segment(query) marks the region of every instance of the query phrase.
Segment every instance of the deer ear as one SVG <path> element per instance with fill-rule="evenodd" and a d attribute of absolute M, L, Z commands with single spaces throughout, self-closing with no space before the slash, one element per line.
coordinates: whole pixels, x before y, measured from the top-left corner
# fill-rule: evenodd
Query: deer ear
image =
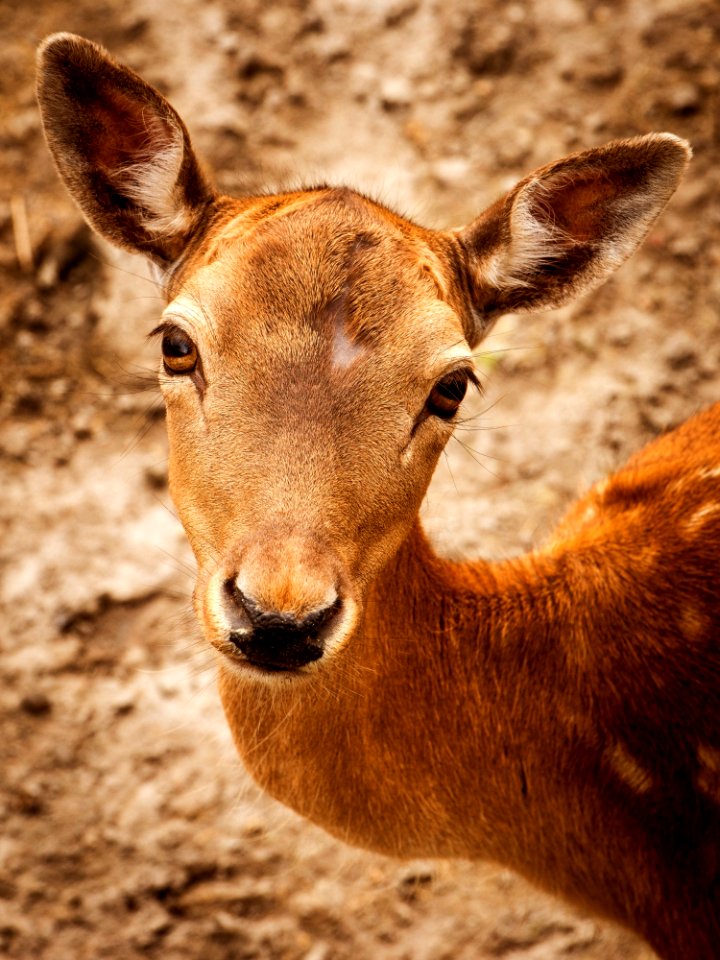
<path fill-rule="evenodd" d="M 533 172 L 471 224 L 453 232 L 461 244 L 476 325 L 470 340 L 476 342 L 483 336 L 495 318 L 504 313 L 558 306 L 599 284 L 631 254 L 644 238 L 675 190 L 691 156 L 689 144 L 670 134 L 650 134 L 572 155 Z"/>
<path fill-rule="evenodd" d="M 62 33 L 48 37 L 38 51 L 38 98 L 47 140 L 61 177 L 90 224 L 102 235 L 119 246 L 144 253 L 162 267 L 176 261 L 215 195 L 196 160 L 185 125 L 166 99 L 134 73 L 116 61 L 101 46 L 74 35 Z"/>

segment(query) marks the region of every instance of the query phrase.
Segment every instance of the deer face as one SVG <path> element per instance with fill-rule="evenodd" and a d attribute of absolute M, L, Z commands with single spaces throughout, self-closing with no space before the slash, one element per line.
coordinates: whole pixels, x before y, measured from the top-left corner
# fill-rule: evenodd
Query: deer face
<path fill-rule="evenodd" d="M 350 639 L 372 580 L 410 528 L 473 371 L 471 351 L 502 312 L 557 306 L 602 281 L 636 248 L 677 186 L 690 154 L 687 144 L 668 134 L 653 134 L 574 154 L 534 171 L 463 230 L 428 232 L 347 190 L 320 189 L 273 197 L 233 200 L 218 196 L 201 170 L 182 119 L 159 93 L 93 43 L 66 33 L 50 37 L 40 49 L 38 93 L 47 139 L 60 173 L 90 223 L 111 242 L 145 254 L 162 270 L 169 301 L 160 329 L 163 347 L 162 387 L 168 410 L 171 491 L 198 559 L 197 607 L 208 639 L 244 678 L 289 678 L 319 669 Z"/>
<path fill-rule="evenodd" d="M 441 253 L 380 208 L 347 190 L 323 190 L 286 200 L 276 211 L 258 221 L 256 209 L 236 212 L 192 263 L 192 272 L 164 313 L 162 329 L 165 357 L 161 379 L 170 431 L 170 488 L 201 568 L 195 601 L 208 638 L 242 668 L 255 664 L 262 672 L 305 669 L 340 648 L 352 631 L 367 588 L 412 525 L 440 452 L 450 436 L 462 396 L 476 375 L 462 323 L 443 289 Z"/>

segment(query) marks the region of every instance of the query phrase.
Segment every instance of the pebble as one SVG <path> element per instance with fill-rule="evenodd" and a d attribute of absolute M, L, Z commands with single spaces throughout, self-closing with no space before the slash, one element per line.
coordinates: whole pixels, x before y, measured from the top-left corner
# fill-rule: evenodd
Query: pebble
<path fill-rule="evenodd" d="M 627 347 L 632 343 L 635 337 L 635 331 L 629 323 L 623 322 L 618 322 L 609 327 L 606 335 L 607 341 L 611 346 L 618 347 Z"/>
<path fill-rule="evenodd" d="M 80 410 L 72 417 L 70 421 L 76 440 L 87 440 L 93 437 L 94 431 L 93 427 L 94 411 L 88 407 Z"/>
<path fill-rule="evenodd" d="M 178 898 L 178 904 L 184 911 L 211 905 L 231 908 L 236 915 L 260 917 L 271 912 L 275 905 L 274 889 L 271 879 L 266 878 L 258 880 L 248 878 L 247 882 L 211 880 L 197 884 L 182 892 Z"/>
<path fill-rule="evenodd" d="M 455 185 L 466 181 L 470 172 L 470 165 L 466 158 L 460 157 L 446 157 L 435 162 L 432 167 L 432 174 L 439 184 L 449 186 Z"/>
<path fill-rule="evenodd" d="M 417 0 L 409 0 L 409 2 L 404 2 L 400 0 L 400 2 L 395 2 L 390 4 L 390 8 L 385 15 L 385 25 L 389 28 L 398 27 L 417 12 L 419 7 Z"/>
<path fill-rule="evenodd" d="M 45 308 L 41 300 L 36 296 L 32 296 L 20 302 L 17 309 L 14 319 L 16 326 L 33 329 L 42 324 L 45 314 Z M 26 330 L 22 330 L 18 333 L 17 338 L 29 336 Z M 26 342 L 32 343 L 32 339 Z M 22 346 L 22 342 L 18 345 Z"/>
<path fill-rule="evenodd" d="M 147 485 L 154 490 L 164 490 L 167 486 L 167 465 L 164 463 L 150 465 L 145 469 L 144 476 Z"/>
<path fill-rule="evenodd" d="M 404 127 L 404 132 L 407 138 L 417 147 L 421 149 L 425 148 L 428 144 L 431 138 L 431 133 L 427 126 L 420 121 L 413 119 L 407 122 Z"/>
<path fill-rule="evenodd" d="M 486 22 L 482 28 L 471 21 L 455 52 L 456 56 L 464 60 L 471 72 L 477 75 L 483 74 L 500 75 L 507 73 L 514 61 L 517 51 L 517 37 L 511 25 L 500 21 Z"/>
<path fill-rule="evenodd" d="M 305 956 L 303 960 L 327 960 L 331 955 L 330 946 L 326 943 L 318 942 L 312 946 Z"/>
<path fill-rule="evenodd" d="M 675 113 L 681 115 L 686 116 L 697 112 L 701 104 L 701 92 L 698 86 L 690 82 L 674 84 L 669 93 L 667 99 L 668 104 Z"/>
<path fill-rule="evenodd" d="M 266 823 L 264 819 L 256 817 L 246 819 L 240 828 L 243 836 L 249 839 L 256 839 L 264 835 L 266 831 Z"/>
<path fill-rule="evenodd" d="M 663 358 L 670 369 L 677 370 L 685 369 L 695 364 L 698 358 L 696 341 L 683 331 L 678 331 L 670 336 L 665 342 L 662 349 Z"/>
<path fill-rule="evenodd" d="M 382 106 L 386 110 L 391 110 L 409 106 L 413 99 L 413 90 L 408 78 L 401 76 L 387 77 L 382 83 L 380 89 L 380 98 Z"/>
<path fill-rule="evenodd" d="M 691 233 L 687 233 L 673 239 L 669 245 L 672 253 L 677 257 L 683 259 L 692 259 L 701 253 L 703 245 L 703 238 Z"/>
<path fill-rule="evenodd" d="M 52 709 L 52 703 L 46 694 L 38 691 L 24 696 L 20 702 L 20 706 L 23 711 L 33 716 L 43 716 L 49 714 Z"/>
<path fill-rule="evenodd" d="M 57 227 L 43 239 L 42 246 L 47 251 L 39 264 L 35 278 L 37 287 L 44 291 L 53 289 L 68 273 L 77 264 L 90 255 L 94 243 L 89 227 L 82 221 L 78 222 L 74 218 L 69 227 L 61 231 Z"/>
<path fill-rule="evenodd" d="M 22 462 L 26 461 L 28 452 L 35 434 L 33 425 L 20 422 L 11 422 L 3 427 L 0 437 L 0 448 L 7 456 Z"/>

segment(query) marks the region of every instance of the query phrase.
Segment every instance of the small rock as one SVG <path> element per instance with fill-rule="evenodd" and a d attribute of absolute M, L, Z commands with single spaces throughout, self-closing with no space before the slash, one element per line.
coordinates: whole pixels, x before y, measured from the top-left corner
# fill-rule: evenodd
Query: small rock
<path fill-rule="evenodd" d="M 474 82 L 472 89 L 473 93 L 479 98 L 483 100 L 489 100 L 496 90 L 496 83 L 488 77 L 481 77 Z"/>
<path fill-rule="evenodd" d="M 519 24 L 524 22 L 528 16 L 528 10 L 520 3 L 511 3 L 506 6 L 504 10 L 505 19 L 512 24 Z"/>
<path fill-rule="evenodd" d="M 413 99 L 413 93 L 411 85 L 407 78 L 402 76 L 387 77 L 381 84 L 380 93 L 380 97 L 381 103 L 384 109 L 389 111 L 403 107 L 409 106 Z"/>
<path fill-rule="evenodd" d="M 535 141 L 535 135 L 533 131 L 525 127 L 507 128 L 502 139 L 496 146 L 496 155 L 498 160 L 502 165 L 510 167 L 517 167 L 526 161 L 531 151 Z"/>
<path fill-rule="evenodd" d="M 598 330 L 591 327 L 584 328 L 586 329 L 581 328 L 576 331 L 573 337 L 573 344 L 589 357 L 593 358 L 597 357 L 599 350 L 599 346 L 600 334 Z"/>
<path fill-rule="evenodd" d="M 12 422 L 4 426 L 0 435 L 0 448 L 7 456 L 22 462 L 26 461 L 28 452 L 31 447 L 35 432 L 31 424 Z"/>
<path fill-rule="evenodd" d="M 403 23 L 417 12 L 419 5 L 417 0 L 410 0 L 407 3 L 403 0 L 399 2 L 390 3 L 390 7 L 385 16 L 385 25 L 389 28 L 397 27 Z"/>
<path fill-rule="evenodd" d="M 691 260 L 700 254 L 703 247 L 703 238 L 692 233 L 688 233 L 673 239 L 669 246 L 672 253 L 680 259 Z"/>
<path fill-rule="evenodd" d="M 587 87 L 599 89 L 617 86 L 622 80 L 624 76 L 624 70 L 621 64 L 613 62 L 603 55 L 594 58 L 590 58 L 578 72 L 577 80 Z"/>
<path fill-rule="evenodd" d="M 252 818 L 249 818 L 242 824 L 241 829 L 242 835 L 249 839 L 256 839 L 263 836 L 266 831 L 266 822 L 260 818 Z"/>
<path fill-rule="evenodd" d="M 223 910 L 219 910 L 214 914 L 212 919 L 218 933 L 222 935 L 221 940 L 230 937 L 235 938 L 240 937 L 246 940 L 248 947 L 251 945 L 252 941 L 245 929 L 247 925 L 244 920 L 239 920 L 230 913 Z"/>
<path fill-rule="evenodd" d="M 516 33 L 510 24 L 499 21 L 489 21 L 472 18 L 468 23 L 453 53 L 454 57 L 465 61 L 470 71 L 477 75 L 483 74 L 502 75 L 508 72 L 514 62 L 518 46 Z"/>
<path fill-rule="evenodd" d="M 57 284 L 58 278 L 58 265 L 55 259 L 48 257 L 41 264 L 38 268 L 36 274 L 36 282 L 39 289 L 44 290 L 52 289 Z"/>
<path fill-rule="evenodd" d="M 341 61 L 350 59 L 352 51 L 346 37 L 334 31 L 321 33 L 313 39 L 313 49 L 318 59 L 328 64 L 332 64 Z"/>
<path fill-rule="evenodd" d="M 658 402 L 659 398 L 653 397 L 645 401 L 638 404 L 641 424 L 644 428 L 658 434 L 665 432 L 677 424 L 677 419 L 671 407 Z"/>
<path fill-rule="evenodd" d="M 154 490 L 164 490 L 167 486 L 167 468 L 165 464 L 153 464 L 147 467 L 144 474 L 145 480 L 149 487 Z"/>
<path fill-rule="evenodd" d="M 14 411 L 18 416 L 35 416 L 41 412 L 43 407 L 43 394 L 41 390 L 27 381 L 21 381 L 17 384 Z"/>
<path fill-rule="evenodd" d="M 161 904 L 149 901 L 144 903 L 139 914 L 130 921 L 126 930 L 127 939 L 134 946 L 145 952 L 160 940 L 162 936 L 172 928 L 172 921 L 170 916 Z"/>
<path fill-rule="evenodd" d="M 456 184 L 465 182 L 469 176 L 470 168 L 469 162 L 464 157 L 448 157 L 439 160 L 434 163 L 432 167 L 432 173 L 439 184 L 445 186 L 451 186 Z"/>
<path fill-rule="evenodd" d="M 572 933 L 573 925 L 538 912 L 538 914 L 529 911 L 521 913 L 514 913 L 501 918 L 484 946 L 491 956 L 502 956 L 508 953 L 528 949 L 544 943 L 556 935 L 567 935 Z"/>
<path fill-rule="evenodd" d="M 94 412 L 90 407 L 79 410 L 71 419 L 71 425 L 76 439 L 81 440 L 89 440 L 93 435 L 93 426 Z"/>
<path fill-rule="evenodd" d="M 313 945 L 303 959 L 304 960 L 327 960 L 331 955 L 330 947 L 327 943 L 318 942 Z"/>
<path fill-rule="evenodd" d="M 678 331 L 667 339 L 662 350 L 663 357 L 668 367 L 674 370 L 682 370 L 694 365 L 698 361 L 697 346 L 693 338 L 683 331 Z"/>
<path fill-rule="evenodd" d="M 635 332 L 630 324 L 625 322 L 619 322 L 610 326 L 607 331 L 607 340 L 610 345 L 616 347 L 626 347 L 631 344 L 635 336 Z"/>
<path fill-rule="evenodd" d="M 607 117 L 603 111 L 598 110 L 590 113 L 585 116 L 584 121 L 585 126 L 588 131 L 595 133 L 602 131 L 607 127 L 608 123 Z"/>
<path fill-rule="evenodd" d="M 23 144 L 36 133 L 40 125 L 37 109 L 29 108 L 24 110 L 13 110 L 3 119 L 5 145 Z"/>
<path fill-rule="evenodd" d="M 421 150 L 428 146 L 431 138 L 431 133 L 427 126 L 420 121 L 412 119 L 405 124 L 404 131 L 405 135 L 414 146 Z"/>
<path fill-rule="evenodd" d="M 181 893 L 177 900 L 176 907 L 187 914 L 202 913 L 213 907 L 226 910 L 235 916 L 258 919 L 267 916 L 276 908 L 277 903 L 272 891 L 272 884 L 268 880 L 242 884 L 223 881 L 210 881 L 196 885 Z"/>
<path fill-rule="evenodd" d="M 677 114 L 681 116 L 688 116 L 694 114 L 699 110 L 701 103 L 701 92 L 698 86 L 692 83 L 680 83 L 673 86 L 669 92 L 667 98 L 668 106 Z"/>
<path fill-rule="evenodd" d="M 545 466 L 539 462 L 526 461 L 518 465 L 517 472 L 519 477 L 525 480 L 535 479 L 541 476 Z"/>
<path fill-rule="evenodd" d="M 411 903 L 416 901 L 423 889 L 427 889 L 432 885 L 433 875 L 431 870 L 414 870 L 405 875 L 401 880 L 398 888 L 398 892 L 401 898 L 406 902 Z"/>
<path fill-rule="evenodd" d="M 22 328 L 37 329 L 43 324 L 45 313 L 45 308 L 40 299 L 36 296 L 32 296 L 22 300 L 17 305 L 11 320 L 12 325 Z M 21 329 L 21 333 L 26 332 Z M 18 333 L 18 337 L 22 334 Z"/>
<path fill-rule="evenodd" d="M 43 239 L 39 265 L 36 274 L 36 284 L 40 290 L 49 290 L 55 287 L 60 280 L 64 279 L 73 268 L 91 254 L 93 246 L 92 236 L 89 228 L 83 221 L 74 223 L 60 234 L 57 230 L 49 234 Z"/>
<path fill-rule="evenodd" d="M 73 766 L 77 763 L 77 751 L 75 746 L 70 744 L 62 744 L 55 748 L 52 753 L 52 758 L 54 765 L 58 768 L 69 768 Z"/>
<path fill-rule="evenodd" d="M 52 703 L 46 694 L 38 691 L 23 696 L 20 702 L 20 706 L 23 711 L 34 716 L 41 716 L 49 714 L 52 709 Z"/>
<path fill-rule="evenodd" d="M 16 806 L 21 815 L 31 817 L 38 816 L 44 812 L 46 808 L 44 797 L 44 792 L 38 784 L 25 784 L 17 789 L 15 797 Z"/>
<path fill-rule="evenodd" d="M 67 396 L 71 388 L 71 383 L 69 379 L 63 378 L 58 378 L 51 381 L 47 386 L 47 390 L 48 396 L 55 400 L 62 400 Z"/>

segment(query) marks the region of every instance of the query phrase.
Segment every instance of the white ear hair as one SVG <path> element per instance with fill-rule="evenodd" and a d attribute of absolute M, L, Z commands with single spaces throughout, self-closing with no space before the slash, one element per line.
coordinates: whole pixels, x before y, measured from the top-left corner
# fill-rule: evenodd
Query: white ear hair
<path fill-rule="evenodd" d="M 569 234 L 554 223 L 550 202 L 543 203 L 543 193 L 549 198 L 551 193 L 550 184 L 534 178 L 517 196 L 511 210 L 510 219 L 509 242 L 504 246 L 492 252 L 483 264 L 487 281 L 494 286 L 507 288 L 532 286 L 534 275 L 546 264 L 566 252 L 575 243 Z M 541 208 L 545 215 L 541 221 L 533 211 Z"/>
<path fill-rule="evenodd" d="M 105 238 L 122 247 L 139 252 L 164 267 L 176 261 L 200 226 L 217 194 L 208 181 L 194 153 L 188 133 L 179 115 L 161 94 L 94 42 L 68 34 L 54 34 L 43 43 L 38 52 L 38 98 L 48 143 L 61 176 L 90 224 Z"/>
<path fill-rule="evenodd" d="M 155 154 L 148 151 L 148 159 L 122 167 L 112 173 L 112 181 L 122 193 L 138 205 L 138 222 L 144 230 L 157 237 L 169 236 L 189 229 L 192 224 L 192 213 L 189 207 L 183 203 L 178 184 L 184 149 L 182 134 L 178 129 L 176 139 Z"/>
<path fill-rule="evenodd" d="M 571 155 L 537 170 L 465 228 L 452 232 L 459 238 L 468 268 L 471 308 L 477 324 L 469 339 L 474 343 L 486 333 L 493 320 L 505 312 L 558 306 L 596 286 L 617 269 L 642 241 L 681 180 L 691 154 L 689 144 L 670 134 L 649 134 Z"/>

